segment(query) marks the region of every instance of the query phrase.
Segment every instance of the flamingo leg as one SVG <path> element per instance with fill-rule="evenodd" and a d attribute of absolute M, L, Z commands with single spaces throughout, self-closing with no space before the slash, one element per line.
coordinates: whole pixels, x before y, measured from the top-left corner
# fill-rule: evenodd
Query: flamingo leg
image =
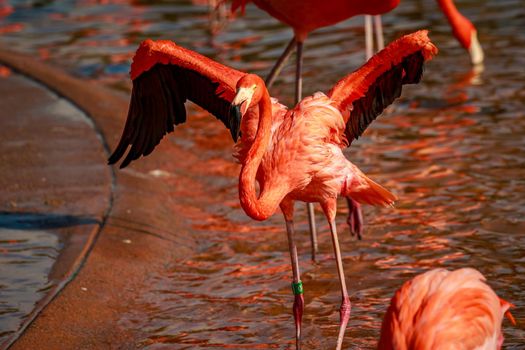
<path fill-rule="evenodd" d="M 372 20 L 372 16 L 370 15 L 365 15 L 365 46 L 366 60 L 369 60 L 373 55 L 374 50 L 373 47 L 373 33 Z"/>
<path fill-rule="evenodd" d="M 296 74 L 295 97 L 295 104 L 299 103 L 302 97 L 302 75 L 303 53 L 303 42 L 297 40 L 296 45 Z"/>
<path fill-rule="evenodd" d="M 307 203 L 307 208 L 309 223 L 310 232 L 311 246 L 311 260 L 315 262 L 316 261 L 316 257 L 318 250 L 318 245 L 317 234 L 315 218 L 314 208 L 313 203 Z"/>
<path fill-rule="evenodd" d="M 375 28 L 376 39 L 377 51 L 383 50 L 384 48 L 384 38 L 383 34 L 382 25 L 381 15 L 378 15 L 374 16 L 374 30 Z"/>
<path fill-rule="evenodd" d="M 286 226 L 288 237 L 289 248 L 292 265 L 293 278 L 292 283 L 292 290 L 294 295 L 293 312 L 296 330 L 296 349 L 300 350 L 301 346 L 301 331 L 302 317 L 304 310 L 304 300 L 302 283 L 300 279 L 299 262 L 298 263 L 297 247 L 295 242 L 293 221 L 286 221 Z"/>
<path fill-rule="evenodd" d="M 359 240 L 363 239 L 362 238 L 363 224 L 363 217 L 362 213 L 361 206 L 358 202 L 349 197 L 346 197 L 347 202 L 349 211 L 347 219 L 347 223 L 350 229 L 350 233 L 354 236 L 356 235 Z"/>
<path fill-rule="evenodd" d="M 351 304 L 347 290 L 343 267 L 342 257 L 341 255 L 337 232 L 335 219 L 336 209 L 336 199 L 331 199 L 321 204 L 329 222 L 333 246 L 335 254 L 338 273 L 341 287 L 342 301 L 340 308 L 340 327 L 338 336 L 336 350 L 341 350 L 345 332 L 345 331 L 349 321 L 351 308 Z"/>
<path fill-rule="evenodd" d="M 293 312 L 296 329 L 296 349 L 300 350 L 301 346 L 301 331 L 302 317 L 304 310 L 304 303 L 303 288 L 300 276 L 299 263 L 293 223 L 293 213 L 294 207 L 292 201 L 284 200 L 280 206 L 285 218 L 289 249 L 292 266 L 293 279 L 292 280 L 292 290 L 294 295 Z"/>
<path fill-rule="evenodd" d="M 344 273 L 342 260 L 336 227 L 335 218 L 330 221 L 330 228 L 332 236 L 332 240 L 336 259 L 338 273 L 341 286 L 342 302 L 340 308 L 340 327 L 337 341 L 337 345 L 336 349 L 339 350 L 342 348 L 342 345 L 346 328 L 350 317 L 351 305 L 348 294 L 346 284 Z"/>
<path fill-rule="evenodd" d="M 296 45 L 296 41 L 295 37 L 293 37 L 273 67 L 270 73 L 266 78 L 265 82 L 267 89 L 270 89 L 278 75 L 279 75 L 284 65 L 290 57 L 293 50 Z"/>

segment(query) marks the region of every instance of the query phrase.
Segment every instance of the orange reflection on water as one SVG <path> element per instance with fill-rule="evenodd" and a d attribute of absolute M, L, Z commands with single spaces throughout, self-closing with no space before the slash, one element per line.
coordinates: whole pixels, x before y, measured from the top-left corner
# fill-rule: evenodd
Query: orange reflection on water
<path fill-rule="evenodd" d="M 440 251 L 440 250 L 434 252 L 434 256 L 429 258 L 422 258 L 409 262 L 405 261 L 407 256 L 399 254 L 389 256 L 378 260 L 374 262 L 374 265 L 379 268 L 387 270 L 394 269 L 404 271 L 407 273 L 411 273 L 416 269 L 425 269 L 434 268 L 440 266 L 445 266 L 449 263 L 463 258 L 466 256 L 461 252 L 454 252 L 441 255 L 436 253 Z"/>
<path fill-rule="evenodd" d="M 213 347 L 225 348 L 230 349 L 247 349 L 245 348 L 254 349 L 274 349 L 282 347 L 280 346 L 282 345 L 274 344 L 262 344 L 258 343 L 254 344 L 227 344 L 207 343 L 206 346 Z"/>
<path fill-rule="evenodd" d="M 252 276 L 269 275 L 277 273 L 285 273 L 290 270 L 290 266 L 288 263 L 279 265 L 272 265 L 273 263 L 269 261 L 266 261 L 256 265 L 241 265 L 236 269 L 226 274 L 228 275 L 237 277 L 242 276 Z"/>
<path fill-rule="evenodd" d="M 4 34 L 22 31 L 25 27 L 24 24 L 20 23 L 15 23 L 7 25 L 3 26 L 0 26 L 0 34 Z"/>

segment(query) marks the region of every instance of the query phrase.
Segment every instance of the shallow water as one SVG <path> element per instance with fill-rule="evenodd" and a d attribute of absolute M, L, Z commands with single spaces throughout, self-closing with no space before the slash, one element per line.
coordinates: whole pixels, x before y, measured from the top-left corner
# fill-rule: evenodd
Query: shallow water
<path fill-rule="evenodd" d="M 525 198 L 525 89 L 525 1 L 484 0 L 458 1 L 459 8 L 476 24 L 487 59 L 483 70 L 472 71 L 467 55 L 459 46 L 433 1 L 404 0 L 394 12 L 383 17 L 387 41 L 416 29 L 428 28 L 441 53 L 427 67 L 422 84 L 404 89 L 404 98 L 373 124 L 364 137 L 347 150 L 348 157 L 366 173 L 400 197 L 395 209 L 364 208 L 366 227 L 363 241 L 357 241 L 347 233 L 344 202 L 340 202 L 339 228 L 346 272 L 353 308 L 344 346 L 354 349 L 374 347 L 383 314 L 394 291 L 409 277 L 433 267 L 457 268 L 469 266 L 479 269 L 501 297 L 515 303 L 516 328 L 505 320 L 506 349 L 524 349 L 525 329 Z M 193 258 L 167 262 L 170 272 L 151 277 L 151 287 L 138 302 L 143 308 L 122 316 L 121 325 L 146 332 L 141 345 L 147 349 L 241 348 L 293 348 L 293 327 L 289 284 L 291 274 L 283 220 L 279 213 L 264 223 L 254 223 L 242 212 L 237 197 L 238 166 L 233 164 L 228 133 L 211 118 L 193 109 L 193 122 L 178 129 L 166 142 L 174 142 L 200 157 L 184 175 L 172 164 L 161 170 L 177 175 L 164 178 L 181 186 L 175 195 L 184 197 L 189 209 L 178 214 L 187 218 L 200 243 L 199 253 Z M 207 6 L 197 6 L 188 1 L 84 1 L 61 2 L 9 1 L 15 11 L 3 19 L 0 29 L 8 27 L 0 39 L 17 49 L 33 53 L 60 64 L 76 74 L 127 91 L 129 60 L 138 43 L 147 37 L 169 39 L 235 67 L 265 75 L 291 35 L 291 31 L 251 6 L 243 18 L 211 24 Z M 309 349 L 332 349 L 337 335 L 340 295 L 327 224 L 318 211 L 321 253 L 317 265 L 309 262 L 309 242 L 303 205 L 298 205 L 296 217 L 302 274 L 305 285 L 304 348 Z M 304 94 L 325 90 L 364 61 L 362 17 L 313 33 L 306 45 Z M 288 65 L 273 93 L 289 104 L 293 95 L 293 64 Z M 191 179 L 201 186 L 183 188 Z"/>
<path fill-rule="evenodd" d="M 0 264 L 2 268 L 0 272 L 0 324 L 0 340 L 18 328 L 20 320 L 24 318 L 30 313 L 38 299 L 42 297 L 52 283 L 47 277 L 62 245 L 57 235 L 44 230 L 32 229 L 12 229 L 0 228 Z M 0 225 L 5 223 L 4 217 L 0 217 Z"/>
<path fill-rule="evenodd" d="M 0 349 L 7 337 L 18 329 L 39 300 L 52 292 L 57 283 L 67 275 L 90 234 L 93 225 L 98 223 L 100 209 L 107 206 L 104 176 L 109 169 L 99 162 L 104 153 L 95 133 L 91 120 L 68 101 L 57 96 L 33 81 L 18 74 L 12 74 L 0 79 L 0 203 Z M 29 96 L 31 103 L 23 103 Z"/>

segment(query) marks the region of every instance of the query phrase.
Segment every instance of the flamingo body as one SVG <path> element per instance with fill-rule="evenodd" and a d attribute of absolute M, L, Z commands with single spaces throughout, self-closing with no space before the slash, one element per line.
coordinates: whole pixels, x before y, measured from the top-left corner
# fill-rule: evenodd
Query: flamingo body
<path fill-rule="evenodd" d="M 323 202 L 327 198 L 352 195 L 357 201 L 375 205 L 389 205 L 395 200 L 395 196 L 366 177 L 357 167 L 347 160 L 342 151 L 341 147 L 346 144 L 345 123 L 342 113 L 333 105 L 333 100 L 320 91 L 313 95 L 302 100 L 297 106 L 290 110 L 273 99 L 272 108 L 273 118 L 269 145 L 262 159 L 257 174 L 257 181 L 265 188 L 287 187 L 286 199 L 308 202 Z M 252 142 L 243 138 L 241 143 L 237 145 L 239 162 L 244 163 L 244 155 L 248 150 L 243 146 Z M 261 216 L 255 215 L 255 219 L 267 219 L 265 215 Z M 279 198 L 277 205 L 284 198 Z M 254 132 L 247 132 L 248 136 Z"/>
<path fill-rule="evenodd" d="M 320 92 L 304 99 L 290 111 L 274 99 L 271 103 L 272 124 L 269 130 L 267 150 L 263 153 L 256 175 L 261 187 L 261 196 L 269 196 L 268 189 L 272 189 L 275 193 L 270 197 L 266 197 L 267 211 L 256 210 L 254 202 L 261 202 L 240 189 L 241 204 L 249 216 L 257 220 L 264 220 L 273 214 L 282 199 L 324 203 L 340 196 L 351 196 L 360 202 L 376 205 L 391 205 L 396 197 L 369 179 L 356 167 L 345 158 L 341 149 L 349 145 L 355 139 L 359 137 L 369 123 L 389 104 L 400 95 L 402 83 L 418 82 L 422 72 L 422 62 L 430 59 L 438 50 L 429 42 L 426 31 L 420 31 L 395 41 L 386 49 L 374 57 L 362 68 L 340 80 L 326 95 Z M 246 156 L 259 131 L 256 127 L 260 121 L 259 110 L 248 110 L 249 117 L 244 119 L 252 121 L 241 126 L 242 141 L 237 147 L 237 156 L 241 163 L 246 163 Z M 382 94 L 380 99 L 366 95 L 372 92 Z M 379 82 L 384 78 L 391 82 L 383 86 Z M 394 80 L 398 85 L 390 85 Z M 412 62 L 419 59 L 420 63 Z"/>
<path fill-rule="evenodd" d="M 407 282 L 395 293 L 383 321 L 378 349 L 383 350 L 438 350 L 442 349 L 461 350 L 493 350 L 500 349 L 503 341 L 501 326 L 505 314 L 511 305 L 499 298 L 491 288 L 485 282 L 485 278 L 479 271 L 469 268 L 463 268 L 455 271 L 448 271 L 444 269 L 435 269 L 422 274 Z"/>
<path fill-rule="evenodd" d="M 299 41 L 303 41 L 311 31 L 326 26 L 332 25 L 354 16 L 363 14 L 378 15 L 388 12 L 398 6 L 400 0 L 325 0 L 321 3 L 317 0 L 251 0 L 255 5 L 280 21 L 292 27 L 296 37 Z M 249 1 L 245 0 L 234 0 L 232 9 L 234 10 L 240 6 L 244 6 Z"/>

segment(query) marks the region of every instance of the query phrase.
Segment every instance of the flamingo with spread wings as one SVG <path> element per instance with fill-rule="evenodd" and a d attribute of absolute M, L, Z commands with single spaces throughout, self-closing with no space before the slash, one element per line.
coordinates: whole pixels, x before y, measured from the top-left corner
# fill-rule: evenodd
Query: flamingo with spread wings
<path fill-rule="evenodd" d="M 304 99 L 291 110 L 271 98 L 262 79 L 255 75 L 238 71 L 167 41 L 155 42 L 148 40 L 141 44 L 133 61 L 131 73 L 133 88 L 128 116 L 120 142 L 109 160 L 110 165 L 117 162 L 131 146 L 120 167 L 124 167 L 141 156 L 150 154 L 166 133 L 174 130 L 174 126 L 186 121 L 184 102 L 189 99 L 212 113 L 226 125 L 235 141 L 240 137 L 240 141 L 236 146 L 236 155 L 242 165 L 239 180 L 239 195 L 242 208 L 252 219 L 265 220 L 280 207 L 285 217 L 293 275 L 292 289 L 295 296 L 293 312 L 295 318 L 297 347 L 300 348 L 301 322 L 304 306 L 303 292 L 293 226 L 293 205 L 295 200 L 320 203 L 329 222 L 342 294 L 340 330 L 337 343 L 340 350 L 350 314 L 350 302 L 345 281 L 335 221 L 337 196 L 343 195 L 371 205 L 391 205 L 396 197 L 366 176 L 343 156 L 342 148 L 349 146 L 384 109 L 400 96 L 402 85 L 420 82 L 424 62 L 438 51 L 428 38 L 425 30 L 398 39 L 376 55 L 357 71 L 343 78 L 326 94 L 320 92 Z M 256 190 L 256 181 L 260 186 L 260 194 Z"/>
<path fill-rule="evenodd" d="M 247 3 L 251 2 L 280 21 L 292 27 L 294 31 L 294 36 L 275 64 L 265 81 L 269 90 L 293 51 L 295 46 L 296 50 L 295 105 L 302 99 L 302 71 L 303 49 L 304 43 L 309 33 L 321 27 L 328 26 L 361 14 L 377 15 L 385 13 L 393 9 L 398 5 L 400 0 L 325 0 L 322 4 L 315 0 L 291 0 L 287 1 L 271 0 L 232 0 L 232 13 L 241 7 L 243 12 Z M 346 197 L 349 211 L 347 220 L 351 233 L 361 239 L 363 223 L 362 211 L 359 202 L 350 197 Z M 317 236 L 317 230 L 315 220 L 314 207 L 312 203 L 307 203 L 307 209 L 311 242 L 311 258 L 315 262 L 318 249 Z M 371 27 L 367 25 L 367 39 L 366 44 L 367 60 L 372 56 L 372 42 L 368 40 Z M 376 30 L 381 27 L 380 23 L 376 22 Z M 380 15 L 375 17 L 380 21 Z"/>
<path fill-rule="evenodd" d="M 378 350 L 425 350 L 440 349 L 489 350 L 501 349 L 504 338 L 500 328 L 505 314 L 514 325 L 515 321 L 508 310 L 512 305 L 506 301 L 499 298 L 491 288 L 485 282 L 485 277 L 477 270 L 470 268 L 464 268 L 453 271 L 448 271 L 444 269 L 434 269 L 417 276 L 404 284 L 395 294 L 388 309 L 383 321 Z"/>
<path fill-rule="evenodd" d="M 293 51 L 295 46 L 296 50 L 295 103 L 299 103 L 302 97 L 302 62 L 304 42 L 311 32 L 322 27 L 329 26 L 358 15 L 365 15 L 366 51 L 366 58 L 369 59 L 373 55 L 373 26 L 376 31 L 376 46 L 379 50 L 384 48 L 381 20 L 381 15 L 395 9 L 399 4 L 401 0 L 325 0 L 321 2 L 317 0 L 231 0 L 232 12 L 236 12 L 240 7 L 243 13 L 246 5 L 252 2 L 259 8 L 292 28 L 294 32 L 294 36 L 277 61 L 266 79 L 266 87 L 270 89 L 279 73 Z M 477 38 L 477 32 L 472 23 L 457 10 L 453 0 L 436 0 L 450 23 L 454 34 L 460 43 L 469 52 L 472 64 L 480 64 L 483 60 L 483 52 Z M 346 197 L 348 205 L 348 214 L 347 221 L 351 233 L 361 239 L 363 227 L 363 217 L 359 202 L 354 200 L 350 197 Z M 307 208 L 311 238 L 311 248 L 312 260 L 315 261 L 318 248 L 314 211 L 312 203 L 308 203 Z M 374 15 L 374 27 L 372 23 L 372 15 Z"/>

